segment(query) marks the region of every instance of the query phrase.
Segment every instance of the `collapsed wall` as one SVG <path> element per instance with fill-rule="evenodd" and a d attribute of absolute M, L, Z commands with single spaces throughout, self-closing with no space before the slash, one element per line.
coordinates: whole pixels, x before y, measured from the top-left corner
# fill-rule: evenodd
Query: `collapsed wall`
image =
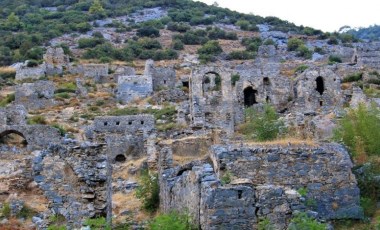
<path fill-rule="evenodd" d="M 359 190 L 354 176 L 351 171 L 352 163 L 347 152 L 342 146 L 335 144 L 327 144 L 317 147 L 310 146 L 300 147 L 274 147 L 264 148 L 257 146 L 248 147 L 226 146 L 212 146 L 210 155 L 213 164 L 196 161 L 182 166 L 171 168 L 170 151 L 161 151 L 160 158 L 161 178 L 161 207 L 164 212 L 173 209 L 189 212 L 195 223 L 203 229 L 246 229 L 257 228 L 259 219 L 266 218 L 278 229 L 285 229 L 294 213 L 298 211 L 312 213 L 321 219 L 362 218 L 363 214 L 360 205 Z M 227 172 L 234 179 L 228 185 L 222 178 Z M 299 194 L 299 190 L 304 190 L 307 194 Z"/>

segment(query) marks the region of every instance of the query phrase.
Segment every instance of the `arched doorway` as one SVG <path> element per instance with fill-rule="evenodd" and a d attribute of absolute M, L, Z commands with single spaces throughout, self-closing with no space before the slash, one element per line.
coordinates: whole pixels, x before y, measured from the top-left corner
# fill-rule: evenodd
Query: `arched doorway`
<path fill-rule="evenodd" d="M 316 78 L 316 91 L 317 91 L 321 94 L 319 95 L 323 95 L 325 89 L 324 85 L 324 81 L 322 77 L 320 76 Z"/>
<path fill-rule="evenodd" d="M 250 85 L 249 87 L 245 88 L 243 92 L 244 92 L 244 105 L 247 107 L 249 107 L 255 104 L 257 104 L 256 98 L 257 90 L 254 90 Z"/>
<path fill-rule="evenodd" d="M 20 132 L 16 130 L 7 130 L 1 133 L 0 134 L 0 144 L 2 144 L 10 146 L 14 146 L 24 148 L 28 145 L 27 141 L 24 135 Z"/>

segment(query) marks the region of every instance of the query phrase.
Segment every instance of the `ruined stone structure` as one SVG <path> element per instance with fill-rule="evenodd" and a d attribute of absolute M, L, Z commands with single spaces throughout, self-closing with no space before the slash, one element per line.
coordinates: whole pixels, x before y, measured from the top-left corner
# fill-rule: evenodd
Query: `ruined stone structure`
<path fill-rule="evenodd" d="M 60 47 L 49 47 L 43 57 L 46 70 L 46 74 L 50 76 L 53 75 L 59 75 L 63 74 L 64 68 L 65 70 L 68 66 L 70 61 L 69 56 L 65 55 L 64 50 Z"/>
<path fill-rule="evenodd" d="M 119 102 L 125 104 L 137 99 L 144 98 L 151 95 L 153 91 L 153 85 L 151 76 L 146 76 L 144 75 L 140 76 L 137 75 L 133 76 L 119 76 L 118 79 L 118 85 L 116 97 Z"/>
<path fill-rule="evenodd" d="M 45 108 L 53 106 L 55 104 L 54 99 L 54 95 L 55 87 L 52 81 L 37 81 L 33 83 L 24 83 L 16 87 L 15 98 L 15 103 L 22 105 L 28 110 L 36 110 Z"/>
<path fill-rule="evenodd" d="M 22 81 L 20 80 L 31 79 L 38 79 L 46 76 L 46 69 L 44 65 L 39 66 L 35 67 L 27 67 L 27 63 L 20 65 L 16 68 L 16 73 L 15 80 Z"/>
<path fill-rule="evenodd" d="M 104 82 L 103 81 L 103 78 L 105 78 L 108 76 L 109 72 L 109 65 L 107 64 L 84 64 L 83 67 L 83 71 L 84 77 L 93 78 L 95 82 L 100 83 Z"/>
<path fill-rule="evenodd" d="M 155 121 L 153 115 L 132 115 L 130 116 L 108 116 L 95 118 L 93 126 L 88 128 L 86 135 L 89 140 L 94 140 L 98 142 L 108 143 L 108 147 L 107 151 L 113 162 L 129 160 L 152 154 L 148 147 L 150 143 L 149 140 L 155 137 Z"/>
<path fill-rule="evenodd" d="M 369 67 L 378 70 L 380 70 L 380 42 L 374 42 L 370 43 L 366 43 L 360 44 L 356 47 L 357 51 L 357 52 L 353 57 L 354 61 L 356 60 L 358 65 Z"/>
<path fill-rule="evenodd" d="M 332 111 L 335 108 L 343 106 L 343 97 L 341 87 L 341 78 L 336 74 L 328 67 L 317 67 L 315 68 L 309 68 L 303 73 L 295 79 L 295 89 L 294 102 L 292 106 L 293 110 L 301 111 L 305 114 L 307 113 L 326 112 Z"/>
<path fill-rule="evenodd" d="M 81 226 L 83 221 L 89 217 L 102 216 L 106 216 L 107 198 L 107 160 L 104 149 L 104 145 L 86 143 L 78 145 L 71 144 L 65 145 L 52 145 L 47 149 L 40 152 L 33 160 L 33 170 L 34 180 L 38 186 L 44 193 L 45 197 L 49 200 L 49 209 L 50 215 L 63 215 L 67 222 L 67 226 L 71 228 L 77 228 Z M 44 221 L 41 221 L 40 225 L 44 225 Z"/>
<path fill-rule="evenodd" d="M 146 62 L 144 75 L 146 76 L 150 76 L 152 77 L 153 85 L 153 89 L 154 91 L 158 91 L 164 89 L 170 89 L 175 87 L 176 79 L 176 73 L 174 69 L 173 68 L 165 67 L 155 67 L 154 64 L 153 60 L 147 60 Z"/>
<path fill-rule="evenodd" d="M 49 126 L 43 125 L 26 125 L 26 115 L 27 113 L 25 109 L 22 105 L 17 105 L 4 108 L 0 108 L 0 139 L 5 136 L 9 134 L 16 134 L 20 136 L 25 139 L 28 150 L 42 149 L 53 143 L 59 143 L 61 138 L 59 131 L 55 128 Z"/>
<path fill-rule="evenodd" d="M 182 211 L 188 211 L 194 222 L 203 229 L 256 229 L 259 218 L 267 218 L 276 229 L 286 229 L 292 214 L 298 211 L 307 212 L 312 212 L 320 219 L 361 218 L 363 213 L 359 203 L 359 190 L 351 170 L 353 165 L 346 150 L 337 144 L 326 144 L 319 147 L 306 146 L 302 147 L 264 147 L 254 146 L 239 147 L 232 145 L 223 146 L 219 145 L 213 146 L 210 154 L 213 166 L 205 162 L 195 161 L 185 165 L 172 168 L 172 153 L 167 149 L 163 149 L 160 154 L 160 166 L 162 174 L 160 184 L 160 197 L 162 201 L 161 207 L 163 211 L 175 209 Z M 229 173 L 233 179 L 229 185 L 221 183 L 222 178 L 225 173 Z M 307 194 L 303 196 L 297 192 L 301 188 L 306 189 Z"/>

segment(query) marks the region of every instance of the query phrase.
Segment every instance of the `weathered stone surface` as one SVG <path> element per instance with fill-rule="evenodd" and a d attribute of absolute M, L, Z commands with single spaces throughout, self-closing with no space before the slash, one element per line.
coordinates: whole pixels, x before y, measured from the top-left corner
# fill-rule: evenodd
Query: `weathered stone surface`
<path fill-rule="evenodd" d="M 41 65 L 36 67 L 27 67 L 27 66 L 26 62 L 25 64 L 21 65 L 17 68 L 16 69 L 16 74 L 15 79 L 19 81 L 27 79 L 38 79 L 45 76 L 46 72 L 46 67 L 45 65 Z"/>
<path fill-rule="evenodd" d="M 59 75 L 63 74 L 63 70 L 68 66 L 70 61 L 68 56 L 64 54 L 64 50 L 60 47 L 49 47 L 43 57 L 47 75 Z"/>
<path fill-rule="evenodd" d="M 153 90 L 152 76 L 147 76 L 143 75 L 145 76 L 120 76 L 118 77 L 117 100 L 122 103 L 128 103 L 132 101 L 140 98 L 144 98 L 152 94 Z"/>
<path fill-rule="evenodd" d="M 15 98 L 15 103 L 22 105 L 28 110 L 34 110 L 41 109 L 53 106 L 55 104 L 54 99 L 54 95 L 55 87 L 52 81 L 38 81 L 33 83 L 25 83 L 16 87 Z"/>

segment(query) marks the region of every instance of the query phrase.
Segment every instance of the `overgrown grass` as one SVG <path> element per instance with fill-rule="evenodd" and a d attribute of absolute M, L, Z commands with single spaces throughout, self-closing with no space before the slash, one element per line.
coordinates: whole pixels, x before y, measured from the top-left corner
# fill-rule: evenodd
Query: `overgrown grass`
<path fill-rule="evenodd" d="M 192 230 L 199 229 L 193 225 L 188 215 L 179 213 L 175 211 L 173 211 L 167 214 L 161 214 L 156 217 L 150 222 L 149 227 L 150 230 Z"/>
<path fill-rule="evenodd" d="M 306 69 L 310 68 L 306 65 L 302 65 L 298 66 L 295 70 L 295 73 L 303 73 Z"/>
<path fill-rule="evenodd" d="M 0 67 L 0 78 L 5 79 L 3 80 L 10 79 L 15 79 L 16 71 L 14 68 L 8 67 Z"/>
<path fill-rule="evenodd" d="M 343 83 L 352 82 L 356 82 L 360 80 L 362 80 L 363 73 L 361 72 L 357 73 L 351 74 L 345 77 L 342 81 Z"/>
<path fill-rule="evenodd" d="M 87 219 L 84 223 L 84 225 L 88 226 L 92 229 L 94 229 L 111 230 L 112 228 L 107 224 L 106 219 L 107 218 L 101 217 L 97 217 L 99 218 Z"/>
<path fill-rule="evenodd" d="M 349 109 L 348 113 L 339 121 L 339 125 L 334 134 L 334 140 L 344 143 L 349 149 L 351 154 L 358 163 L 362 163 L 365 162 L 368 156 L 380 156 L 380 110 L 374 105 L 367 108 L 365 104 L 361 104 L 356 108 Z"/>
<path fill-rule="evenodd" d="M 177 112 L 175 106 L 167 106 L 160 109 L 155 109 L 149 108 L 145 109 L 141 109 L 134 107 L 129 107 L 121 109 L 118 109 L 110 112 L 109 115 L 116 116 L 132 115 L 143 114 L 150 114 L 154 115 L 155 119 L 163 119 L 171 121 L 174 121 L 174 116 L 175 116 Z"/>
<path fill-rule="evenodd" d="M 61 125 L 56 123 L 52 123 L 54 124 L 51 124 L 51 126 L 57 129 L 58 129 L 59 132 L 61 136 L 66 136 L 64 135 L 68 132 L 67 131 L 64 126 Z"/>
<path fill-rule="evenodd" d="M 4 107 L 6 106 L 15 100 L 15 95 L 13 92 L 12 94 L 8 94 L 4 99 L 0 100 L 0 107 Z"/>
<path fill-rule="evenodd" d="M 288 230 L 325 230 L 327 229 L 327 225 L 322 223 L 320 223 L 314 219 L 310 217 L 308 217 L 306 213 L 297 213 L 292 219 L 288 227 Z"/>
<path fill-rule="evenodd" d="M 41 115 L 35 115 L 37 116 L 29 117 L 27 120 L 27 124 L 32 125 L 38 124 L 42 124 L 46 125 L 48 122 L 47 122 L 45 117 Z"/>

